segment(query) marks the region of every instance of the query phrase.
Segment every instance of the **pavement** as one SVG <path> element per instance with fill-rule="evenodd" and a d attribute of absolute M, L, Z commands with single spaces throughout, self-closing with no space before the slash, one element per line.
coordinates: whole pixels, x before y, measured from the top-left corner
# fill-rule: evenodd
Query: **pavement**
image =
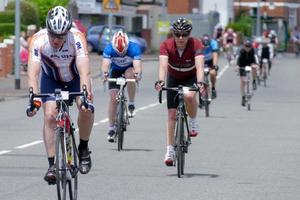
<path fill-rule="evenodd" d="M 22 98 L 27 98 L 28 96 L 27 73 L 21 73 L 20 76 L 20 89 L 16 89 L 16 77 L 13 75 L 9 74 L 5 77 L 0 77 L 0 102 Z M 102 56 L 100 56 L 95 53 L 91 53 L 90 56 L 90 63 L 91 67 L 92 77 L 94 79 L 100 76 L 101 70 L 100 71 Z M 141 57 L 143 62 L 147 62 L 151 61 L 158 60 L 158 55 L 154 54 L 145 54 Z"/>

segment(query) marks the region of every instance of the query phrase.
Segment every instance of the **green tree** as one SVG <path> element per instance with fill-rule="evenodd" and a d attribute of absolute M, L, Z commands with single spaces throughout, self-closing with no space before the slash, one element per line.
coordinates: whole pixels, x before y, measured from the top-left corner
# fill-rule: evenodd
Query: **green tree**
<path fill-rule="evenodd" d="M 25 0 L 34 4 L 38 7 L 39 17 L 40 26 L 45 27 L 45 22 L 47 14 L 49 10 L 50 9 L 54 7 L 59 5 L 65 7 L 67 6 L 68 2 L 68 0 Z"/>
<path fill-rule="evenodd" d="M 252 34 L 251 30 L 252 18 L 250 16 L 243 14 L 241 14 L 237 19 L 235 22 L 228 24 L 228 27 L 233 28 L 235 31 L 240 32 L 245 36 L 250 37 Z"/>

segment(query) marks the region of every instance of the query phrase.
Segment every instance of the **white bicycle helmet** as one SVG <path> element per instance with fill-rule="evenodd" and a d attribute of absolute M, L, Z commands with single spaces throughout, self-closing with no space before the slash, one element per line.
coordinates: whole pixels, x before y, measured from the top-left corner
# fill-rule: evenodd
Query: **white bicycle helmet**
<path fill-rule="evenodd" d="M 128 48 L 128 44 L 129 42 L 127 34 L 120 30 L 120 31 L 117 32 L 113 35 L 112 42 L 113 49 L 119 54 L 122 55 L 126 52 Z"/>
<path fill-rule="evenodd" d="M 63 35 L 67 33 L 70 29 L 72 26 L 72 21 L 71 16 L 68 10 L 61 6 L 57 6 L 48 11 L 46 21 L 46 25 L 48 32 L 58 35 Z"/>

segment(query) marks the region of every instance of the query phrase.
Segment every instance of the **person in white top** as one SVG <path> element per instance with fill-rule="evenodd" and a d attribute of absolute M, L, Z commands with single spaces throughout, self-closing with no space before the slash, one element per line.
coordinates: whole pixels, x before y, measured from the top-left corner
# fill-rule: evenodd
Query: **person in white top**
<path fill-rule="evenodd" d="M 55 89 L 59 88 L 65 91 L 74 92 L 79 92 L 83 85 L 86 85 L 90 107 L 92 105 L 93 95 L 92 90 L 90 68 L 87 47 L 85 38 L 81 32 L 71 27 L 72 25 L 72 19 L 68 10 L 61 6 L 57 6 L 49 10 L 46 20 L 46 29 L 42 29 L 34 35 L 31 41 L 29 49 L 28 78 L 28 86 L 33 88 L 33 93 L 54 93 Z M 55 176 L 56 172 L 54 165 L 55 147 L 55 138 L 54 129 L 56 125 L 55 118 L 57 114 L 56 103 L 53 98 L 42 98 L 44 114 L 44 121 L 43 136 L 49 164 L 49 168 L 45 175 L 44 180 L 51 184 L 55 184 L 56 180 Z M 94 119 L 94 114 L 81 105 L 80 97 L 75 100 L 79 111 L 78 116 L 78 123 L 80 140 L 79 147 L 79 169 L 82 174 L 88 173 L 91 168 L 91 160 L 88 145 Z M 26 115 L 31 117 L 37 113 L 37 108 Z"/>

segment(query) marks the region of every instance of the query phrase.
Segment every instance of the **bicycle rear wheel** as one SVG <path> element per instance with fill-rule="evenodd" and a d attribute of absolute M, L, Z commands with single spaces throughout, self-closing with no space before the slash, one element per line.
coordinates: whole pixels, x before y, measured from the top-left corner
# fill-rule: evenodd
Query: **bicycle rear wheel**
<path fill-rule="evenodd" d="M 118 151 L 122 150 L 123 148 L 124 131 L 124 111 L 123 107 L 124 109 L 124 104 L 121 102 L 118 103 L 118 108 L 116 125 L 116 129 L 118 140 L 117 145 L 118 143 Z"/>
<path fill-rule="evenodd" d="M 57 192 L 58 200 L 66 200 L 66 192 L 67 186 L 66 188 L 67 183 L 66 158 L 66 148 L 65 143 L 64 132 L 62 128 L 58 128 L 56 131 L 56 176 L 56 180 Z"/>
<path fill-rule="evenodd" d="M 184 173 L 185 155 L 183 150 L 184 146 L 184 127 L 183 118 L 180 116 L 178 116 L 176 128 L 176 135 L 175 139 L 176 143 L 176 149 L 177 167 L 177 174 L 178 178 L 182 178 L 181 177 Z"/>

